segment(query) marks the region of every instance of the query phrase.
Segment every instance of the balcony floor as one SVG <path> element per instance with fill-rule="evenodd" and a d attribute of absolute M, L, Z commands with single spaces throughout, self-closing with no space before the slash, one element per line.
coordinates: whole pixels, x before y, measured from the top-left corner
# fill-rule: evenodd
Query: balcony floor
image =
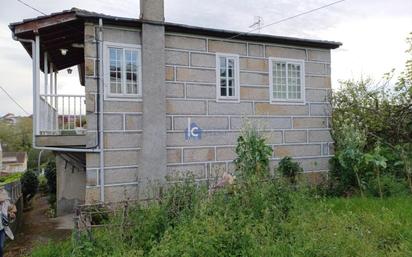
<path fill-rule="evenodd" d="M 36 145 L 42 147 L 67 147 L 82 146 L 82 147 L 86 146 L 87 142 L 87 136 L 85 135 L 38 135 L 40 136 L 36 136 Z"/>

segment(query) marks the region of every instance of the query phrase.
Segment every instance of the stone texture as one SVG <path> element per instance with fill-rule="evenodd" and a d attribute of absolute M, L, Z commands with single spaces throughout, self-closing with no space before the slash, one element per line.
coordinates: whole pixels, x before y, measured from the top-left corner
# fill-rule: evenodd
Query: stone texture
<path fill-rule="evenodd" d="M 301 59 L 306 60 L 306 52 L 304 49 L 288 48 L 273 46 L 266 46 L 266 57 L 273 57 L 284 58 L 297 59 Z"/>
<path fill-rule="evenodd" d="M 175 80 L 174 75 L 175 75 L 174 72 L 174 67 L 170 66 L 166 66 L 165 71 L 165 80 L 168 81 L 173 81 Z"/>
<path fill-rule="evenodd" d="M 312 116 L 331 116 L 332 112 L 332 110 L 330 104 L 311 104 L 310 107 L 310 112 Z"/>
<path fill-rule="evenodd" d="M 262 135 L 265 137 L 267 144 L 279 144 L 283 143 L 282 138 L 282 132 L 280 131 L 265 131 L 267 132 L 262 132 Z"/>
<path fill-rule="evenodd" d="M 329 64 L 321 63 L 310 62 L 306 62 L 305 65 L 305 70 L 306 74 L 321 75 L 330 75 L 330 66 Z"/>
<path fill-rule="evenodd" d="M 252 104 L 250 103 L 245 102 L 239 103 L 225 103 L 213 102 L 209 102 L 209 114 L 223 114 L 227 115 L 238 114 L 252 114 Z"/>
<path fill-rule="evenodd" d="M 278 104 L 260 103 L 256 103 L 256 110 L 255 110 L 257 115 L 261 114 L 264 115 L 279 115 L 283 116 L 292 115 L 308 115 L 309 113 L 309 106 L 307 105 L 284 105 Z"/>
<path fill-rule="evenodd" d="M 100 188 L 96 187 L 91 187 L 93 188 L 86 188 L 85 197 L 85 203 L 87 204 L 91 204 L 96 203 L 100 201 Z"/>
<path fill-rule="evenodd" d="M 89 94 L 85 94 L 86 108 L 86 112 L 90 113 L 94 113 L 96 109 L 96 105 L 95 100 L 96 99 L 95 94 L 91 93 L 87 93 Z"/>
<path fill-rule="evenodd" d="M 212 116 L 205 116 L 201 117 L 193 116 L 195 117 L 190 117 L 192 122 L 196 123 L 201 129 L 206 130 L 215 130 L 228 129 L 229 127 L 228 118 L 226 117 Z M 177 130 L 183 130 L 187 129 L 188 124 L 187 126 L 188 119 L 189 117 L 175 117 L 174 120 L 174 129 Z"/>
<path fill-rule="evenodd" d="M 176 80 L 178 81 L 197 82 L 207 82 L 214 83 L 216 78 L 216 74 L 215 70 L 193 69 L 195 68 L 182 68 L 178 67 L 177 70 L 177 76 Z"/>
<path fill-rule="evenodd" d="M 231 145 L 235 145 L 237 141 L 238 135 L 239 137 L 239 132 L 217 131 L 205 131 L 203 132 L 200 140 L 185 140 L 185 134 L 182 130 L 182 132 L 169 132 L 167 138 L 167 145 L 172 147 L 177 146 L 208 146 Z"/>
<path fill-rule="evenodd" d="M 188 66 L 189 64 L 189 56 L 188 52 L 177 51 L 173 51 L 170 50 L 166 51 L 165 52 L 165 56 L 166 64 L 177 65 L 183 65 Z"/>
<path fill-rule="evenodd" d="M 99 177 L 98 179 L 98 174 L 99 174 L 97 169 L 92 169 L 94 170 L 87 170 L 86 173 L 86 186 L 94 186 L 98 185 Z"/>
<path fill-rule="evenodd" d="M 328 89 L 331 88 L 331 81 L 330 77 L 318 76 L 305 76 L 305 84 L 306 88 L 324 88 Z"/>
<path fill-rule="evenodd" d="M 206 175 L 205 165 L 203 164 L 192 164 L 190 165 L 168 166 L 167 171 L 168 169 L 168 180 L 171 181 L 181 181 L 188 177 L 188 176 L 192 176 L 196 179 L 201 179 L 205 177 Z"/>
<path fill-rule="evenodd" d="M 277 118 L 257 117 L 249 117 L 247 120 L 253 124 L 259 126 L 260 128 L 267 129 L 280 129 L 291 128 L 292 124 L 291 123 L 291 118 L 287 117 L 283 118 Z M 231 120 L 231 129 L 239 129 L 243 127 L 245 121 L 243 118 L 237 117 L 232 117 Z"/>
<path fill-rule="evenodd" d="M 330 63 L 331 61 L 331 57 L 330 50 L 308 50 L 308 59 L 311 61 L 318 61 Z"/>
<path fill-rule="evenodd" d="M 216 66 L 216 55 L 214 54 L 193 53 L 192 53 L 191 52 L 190 58 L 191 56 L 191 64 L 192 66 L 205 67 L 215 68 Z"/>
<path fill-rule="evenodd" d="M 85 58 L 85 76 L 93 76 L 91 77 L 95 76 L 95 59 L 87 58 Z"/>
<path fill-rule="evenodd" d="M 264 52 L 263 45 L 253 44 L 249 44 L 248 47 L 249 52 L 249 56 L 262 57 L 264 56 Z"/>
<path fill-rule="evenodd" d="M 269 81 L 268 76 L 267 74 L 256 73 L 248 72 L 240 72 L 240 84 L 243 85 L 256 85 L 267 86 L 269 85 Z"/>
<path fill-rule="evenodd" d="M 167 159 L 168 163 L 181 163 L 182 159 L 181 160 L 182 154 L 182 153 L 181 149 L 167 149 Z"/>
<path fill-rule="evenodd" d="M 166 95 L 167 97 L 176 98 L 183 98 L 184 96 L 184 84 L 182 83 L 172 83 L 168 82 L 167 84 L 166 82 Z"/>
<path fill-rule="evenodd" d="M 104 134 L 104 138 L 105 148 L 108 149 L 133 148 L 137 148 L 141 147 L 141 134 L 139 131 L 138 133 L 132 132 L 124 132 L 116 133 L 118 132 L 114 133 L 106 133 Z"/>
<path fill-rule="evenodd" d="M 240 70 L 257 71 L 264 72 L 268 72 L 268 63 L 267 59 L 263 59 L 249 58 L 243 57 L 239 59 Z"/>
<path fill-rule="evenodd" d="M 236 154 L 234 148 L 232 147 L 224 147 L 220 148 L 217 148 L 216 151 L 216 155 L 217 161 L 232 161 L 236 158 Z"/>
<path fill-rule="evenodd" d="M 136 168 L 124 168 L 120 169 L 105 169 L 104 174 L 105 172 L 105 183 L 106 185 L 115 184 L 127 183 L 136 182 L 138 181 L 138 169 Z"/>
<path fill-rule="evenodd" d="M 274 156 L 277 158 L 281 158 L 287 156 L 294 157 L 313 156 L 317 156 L 321 155 L 321 149 L 320 145 L 282 145 L 278 146 L 274 146 Z"/>
<path fill-rule="evenodd" d="M 298 118 L 293 118 L 293 128 L 327 128 L 327 120 L 326 118 L 308 117 L 300 117 Z"/>
<path fill-rule="evenodd" d="M 131 114 L 126 114 L 125 117 L 125 130 L 141 130 L 142 128 L 142 115 L 138 114 L 139 115 Z"/>
<path fill-rule="evenodd" d="M 328 91 L 324 89 L 313 89 L 307 88 L 305 92 L 306 101 L 313 102 L 327 102 L 329 98 L 328 95 Z"/>
<path fill-rule="evenodd" d="M 218 180 L 219 177 L 220 179 L 225 171 L 226 173 L 226 163 L 222 162 L 217 162 L 219 163 L 211 163 L 209 172 L 208 177 L 213 180 L 214 180 L 214 182 Z"/>
<path fill-rule="evenodd" d="M 331 142 L 333 141 L 329 130 L 311 130 L 307 133 L 309 133 L 309 142 Z"/>
<path fill-rule="evenodd" d="M 269 92 L 268 88 L 249 87 L 243 86 L 241 87 L 240 88 L 240 99 L 243 100 L 264 100 L 269 101 Z"/>
<path fill-rule="evenodd" d="M 206 51 L 206 39 L 187 37 L 170 35 L 166 35 L 165 40 L 165 47 L 168 48 L 182 49 L 191 50 Z"/>
<path fill-rule="evenodd" d="M 184 162 L 201 162 L 214 161 L 215 159 L 215 152 L 214 148 L 189 148 L 183 150 L 184 158 Z"/>
<path fill-rule="evenodd" d="M 285 143 L 306 143 L 307 141 L 307 131 L 305 130 L 288 130 L 284 132 Z"/>
<path fill-rule="evenodd" d="M 123 115 L 119 114 L 104 114 L 103 119 L 104 129 L 107 130 L 123 130 Z"/>
<path fill-rule="evenodd" d="M 141 41 L 140 31 L 125 30 L 121 29 L 111 28 L 104 28 L 103 35 L 103 39 L 104 41 L 117 43 L 130 44 L 136 45 L 137 44 L 141 44 L 142 40 Z"/>
<path fill-rule="evenodd" d="M 167 99 L 167 114 L 206 114 L 206 104 L 204 101 L 200 101 L 192 100 L 194 101 L 186 100 L 173 100 L 169 99 L 168 101 Z"/>
<path fill-rule="evenodd" d="M 187 84 L 186 89 L 187 87 L 187 98 L 200 98 L 215 99 L 216 97 L 216 87 L 215 85 L 199 84 Z"/>
<path fill-rule="evenodd" d="M 104 101 L 104 111 L 107 112 L 142 112 L 142 103 L 140 102 L 135 102 L 129 101 L 131 102 L 123 101 Z"/>
<path fill-rule="evenodd" d="M 107 166 L 111 167 L 116 166 L 125 166 L 138 165 L 139 156 L 140 154 L 138 150 L 125 150 L 123 151 L 105 151 L 104 165 Z"/>
<path fill-rule="evenodd" d="M 105 201 L 108 202 L 115 202 L 127 200 L 135 200 L 139 199 L 138 196 L 138 186 L 136 185 L 124 185 L 120 186 L 111 186 L 105 187 Z"/>
<path fill-rule="evenodd" d="M 225 41 L 213 40 L 209 40 L 209 46 L 208 48 L 209 52 L 229 53 L 243 55 L 247 55 L 247 51 L 246 44 L 244 43 L 229 42 Z"/>
<path fill-rule="evenodd" d="M 327 158 L 315 158 L 298 160 L 301 166 L 304 170 L 305 172 L 312 171 L 325 171 L 329 170 L 329 158 L 325 157 Z"/>

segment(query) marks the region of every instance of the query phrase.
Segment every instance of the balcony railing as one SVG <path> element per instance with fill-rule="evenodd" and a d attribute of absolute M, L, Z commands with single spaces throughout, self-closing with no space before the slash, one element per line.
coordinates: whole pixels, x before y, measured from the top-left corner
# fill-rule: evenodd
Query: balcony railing
<path fill-rule="evenodd" d="M 79 95 L 64 95 L 40 94 L 38 119 L 39 119 L 38 135 L 81 135 L 85 133 L 86 120 L 85 115 L 86 111 L 85 100 L 85 96 Z"/>

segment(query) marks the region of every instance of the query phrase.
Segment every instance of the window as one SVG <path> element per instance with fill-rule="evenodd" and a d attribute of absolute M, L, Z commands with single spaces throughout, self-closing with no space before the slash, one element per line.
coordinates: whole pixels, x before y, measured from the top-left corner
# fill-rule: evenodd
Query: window
<path fill-rule="evenodd" d="M 304 60 L 299 60 L 279 59 L 275 59 L 270 59 L 269 71 L 270 81 L 270 94 L 272 102 L 280 101 L 297 102 L 304 102 Z"/>
<path fill-rule="evenodd" d="M 105 66 L 106 76 L 106 82 L 108 94 L 110 96 L 121 96 L 125 97 L 130 96 L 141 96 L 141 62 L 140 60 L 141 56 L 140 47 L 133 45 L 111 44 L 107 44 L 105 49 L 107 62 Z"/>
<path fill-rule="evenodd" d="M 217 54 L 216 57 L 216 64 L 217 70 L 216 68 L 217 87 L 216 91 L 217 99 L 218 100 L 239 101 L 239 58 L 237 55 Z"/>

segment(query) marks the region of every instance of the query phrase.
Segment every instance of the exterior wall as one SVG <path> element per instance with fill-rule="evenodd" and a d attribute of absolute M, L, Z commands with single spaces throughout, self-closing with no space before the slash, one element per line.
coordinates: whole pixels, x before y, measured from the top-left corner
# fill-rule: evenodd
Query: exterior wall
<path fill-rule="evenodd" d="M 331 155 L 329 149 L 332 142 L 329 131 L 330 108 L 326 98 L 331 90 L 330 67 L 330 50 L 251 43 L 233 40 L 227 41 L 213 38 L 172 34 L 166 34 L 166 74 L 168 131 L 167 140 L 168 162 L 168 174 L 173 178 L 187 172 L 191 172 L 199 179 L 211 179 L 225 171 L 233 171 L 234 147 L 245 117 L 264 128 L 264 133 L 269 144 L 274 149 L 271 164 L 272 169 L 283 156 L 291 156 L 300 162 L 306 172 L 328 171 L 328 161 Z M 305 104 L 271 104 L 269 97 L 269 76 L 268 57 L 299 59 L 305 60 Z M 240 103 L 216 101 L 216 67 L 215 52 L 235 54 L 239 55 L 240 73 Z M 201 140 L 185 140 L 185 130 L 188 126 L 188 118 L 203 130 Z"/>
<path fill-rule="evenodd" d="M 206 37 L 169 34 L 165 35 L 165 64 L 166 110 L 165 124 L 167 131 L 167 175 L 169 179 L 176 180 L 190 172 L 199 180 L 212 179 L 225 171 L 233 171 L 234 148 L 242 126 L 242 117 L 249 117 L 252 121 L 263 125 L 268 142 L 273 149 L 273 154 L 271 163 L 272 169 L 281 158 L 288 155 L 299 161 L 306 172 L 324 171 L 328 170 L 328 161 L 332 153 L 329 151 L 332 141 L 329 132 L 330 109 L 327 100 L 331 87 L 330 72 L 330 50 L 271 45 L 245 42 L 233 40 L 228 42 Z M 141 155 L 143 135 L 143 105 L 140 99 L 114 99 L 104 98 L 104 129 L 105 201 L 110 202 L 125 199 L 135 199 L 139 197 L 138 181 L 142 181 L 143 177 L 141 173 L 142 163 Z M 271 104 L 269 98 L 269 81 L 268 60 L 269 56 L 305 60 L 305 103 L 292 105 L 284 104 Z M 94 24 L 85 24 L 86 102 L 89 146 L 96 144 L 97 126 L 97 101 L 98 73 Z M 240 103 L 216 102 L 215 52 L 238 54 L 240 67 Z M 99 153 L 86 153 L 86 187 L 85 198 L 86 202 L 100 201 L 99 164 Z M 114 27 L 105 27 L 103 33 L 105 41 L 132 44 L 141 44 L 141 32 L 137 29 Z M 201 140 L 185 140 L 185 131 L 189 119 L 199 125 L 203 131 Z"/>
<path fill-rule="evenodd" d="M 79 204 L 84 204 L 85 194 L 86 175 L 84 170 L 80 170 L 69 163 L 66 164 L 66 162 L 63 158 L 56 154 L 56 168 L 57 190 L 56 196 L 57 202 L 57 215 L 59 216 L 66 213 L 72 213 L 75 206 Z"/>

